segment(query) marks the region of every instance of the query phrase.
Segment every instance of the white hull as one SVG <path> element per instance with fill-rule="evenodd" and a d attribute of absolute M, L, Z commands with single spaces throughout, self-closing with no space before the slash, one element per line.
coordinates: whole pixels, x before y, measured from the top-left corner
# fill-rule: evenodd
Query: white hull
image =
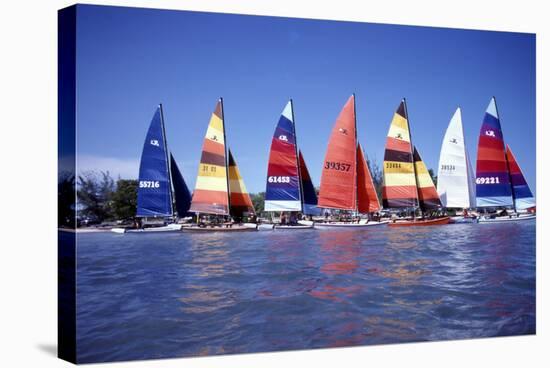
<path fill-rule="evenodd" d="M 313 229 L 314 226 L 313 223 L 309 224 L 302 224 L 300 223 L 296 225 L 291 225 L 269 224 L 262 224 L 258 226 L 258 230 L 265 231 L 269 231 L 277 229 L 280 230 L 298 230 Z"/>
<path fill-rule="evenodd" d="M 180 224 L 170 224 L 165 226 L 159 227 L 155 227 L 140 229 L 133 229 L 115 228 L 111 229 L 112 232 L 121 234 L 128 233 L 156 233 L 173 232 L 177 232 L 181 231 L 182 225 Z"/>
<path fill-rule="evenodd" d="M 521 215 L 517 216 L 515 214 L 510 216 L 494 217 L 496 218 L 481 217 L 479 218 L 478 223 L 483 224 L 495 223 L 510 222 L 525 221 L 530 220 L 535 220 L 536 218 L 536 214 Z"/>
<path fill-rule="evenodd" d="M 454 223 L 475 223 L 479 220 L 476 218 L 472 218 L 470 217 L 466 218 L 462 216 L 452 216 L 451 218 L 451 222 Z"/>
<path fill-rule="evenodd" d="M 371 221 L 369 222 L 356 223 L 346 222 L 325 222 L 327 223 L 320 222 L 316 222 L 314 226 L 316 228 L 322 229 L 325 228 L 349 228 L 368 227 L 373 226 L 384 225 L 388 224 L 388 221 L 376 222 L 378 221 Z"/>

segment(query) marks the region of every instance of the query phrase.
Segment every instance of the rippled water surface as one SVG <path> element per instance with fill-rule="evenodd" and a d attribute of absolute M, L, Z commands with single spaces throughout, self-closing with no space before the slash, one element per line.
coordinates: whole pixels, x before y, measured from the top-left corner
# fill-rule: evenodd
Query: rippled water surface
<path fill-rule="evenodd" d="M 192 234 L 78 234 L 77 350 L 80 362 L 140 359 L 298 349 L 498 336 L 535 333 L 535 222 L 500 224 L 464 224 L 419 228 L 391 228 L 383 226 L 358 230 L 312 230 L 263 232 Z"/>

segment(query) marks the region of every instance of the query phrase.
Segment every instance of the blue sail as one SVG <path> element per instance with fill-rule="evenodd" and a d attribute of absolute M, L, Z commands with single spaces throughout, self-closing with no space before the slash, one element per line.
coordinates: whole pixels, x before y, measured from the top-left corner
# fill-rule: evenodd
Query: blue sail
<path fill-rule="evenodd" d="M 318 200 L 316 192 L 304 159 L 301 151 L 299 151 L 300 175 L 301 181 L 301 185 L 303 197 L 303 213 L 306 215 L 319 216 L 321 213 L 321 209 L 317 206 Z"/>
<path fill-rule="evenodd" d="M 162 107 L 160 104 L 151 122 L 144 144 L 140 163 L 138 189 L 137 204 L 137 217 L 159 217 L 172 216 L 173 212 L 172 205 L 172 195 L 167 151 L 162 112 Z"/>
<path fill-rule="evenodd" d="M 190 215 L 188 213 L 191 203 L 191 194 L 171 152 L 170 155 L 170 165 L 175 201 L 175 207 L 178 217 L 184 217 Z"/>

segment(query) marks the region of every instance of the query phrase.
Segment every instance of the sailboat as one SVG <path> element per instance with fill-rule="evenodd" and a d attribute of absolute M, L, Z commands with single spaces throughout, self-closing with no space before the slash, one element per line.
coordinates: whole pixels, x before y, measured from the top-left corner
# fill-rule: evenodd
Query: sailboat
<path fill-rule="evenodd" d="M 486 223 L 506 221 L 514 221 L 534 219 L 536 215 L 532 214 L 520 215 L 517 211 L 535 207 L 534 198 L 514 156 L 509 148 L 505 145 L 495 97 L 492 97 L 485 113 L 479 136 L 476 172 L 476 205 L 478 209 L 508 209 L 513 208 L 514 213 L 502 216 L 490 215 L 484 215 L 479 218 L 479 223 Z"/>
<path fill-rule="evenodd" d="M 450 121 L 443 139 L 440 155 L 438 170 L 437 191 L 444 209 L 464 209 L 465 216 L 458 216 L 453 217 L 453 222 L 470 222 L 474 219 L 466 215 L 467 210 L 476 207 L 475 202 L 475 179 L 465 142 L 461 113 L 461 109 L 457 108 Z"/>
<path fill-rule="evenodd" d="M 143 147 L 140 164 L 137 194 L 137 206 L 136 217 L 146 220 L 150 218 L 173 219 L 174 216 L 183 217 L 188 213 L 190 202 L 190 195 L 189 190 L 172 154 L 168 151 L 166 138 L 162 105 L 159 105 L 150 124 Z M 173 223 L 163 226 L 156 226 L 137 229 L 115 228 L 111 231 L 118 233 L 128 233 L 180 231 L 181 225 Z"/>
<path fill-rule="evenodd" d="M 316 206 L 317 202 L 317 197 L 302 154 L 297 147 L 297 143 L 292 99 L 290 99 L 281 114 L 272 139 L 270 150 L 266 182 L 266 190 L 264 206 L 264 211 L 273 213 L 278 211 L 283 215 L 286 211 L 294 216 L 299 213 L 306 214 L 317 214 Z M 261 224 L 260 229 L 311 229 L 314 223 L 293 221 L 293 223 L 267 224 Z"/>
<path fill-rule="evenodd" d="M 187 227 L 183 230 L 234 231 L 256 229 L 256 224 L 252 227 L 237 225 L 233 226 L 231 219 L 232 214 L 241 216 L 246 212 L 253 212 L 252 202 L 242 180 L 235 161 L 230 153 L 228 159 L 223 108 L 223 99 L 220 97 L 210 119 L 203 143 L 202 151 L 195 188 L 191 201 L 190 211 L 196 214 L 198 224 L 201 215 L 214 215 L 221 226 L 208 225 Z M 230 190 L 233 189 L 233 197 Z M 232 208 L 232 196 L 234 201 Z"/>
<path fill-rule="evenodd" d="M 418 150 L 412 143 L 409 122 L 405 98 L 403 99 L 395 113 L 391 122 L 387 137 L 385 150 L 383 176 L 384 174 L 383 201 L 383 207 L 389 209 L 395 208 L 412 211 L 412 220 L 394 220 L 388 225 L 393 226 L 414 226 L 441 225 L 449 223 L 450 217 L 424 218 L 423 213 L 441 208 L 441 201 L 426 166 L 422 160 Z M 421 217 L 416 217 L 416 211 L 420 209 Z"/>
<path fill-rule="evenodd" d="M 356 125 L 355 96 L 354 93 L 347 101 L 335 122 L 328 145 L 323 165 L 319 195 L 318 206 L 325 209 L 345 211 L 351 215 L 376 212 L 380 209 L 380 205 L 376 193 L 370 172 L 361 147 L 357 142 Z M 360 227 L 384 224 L 383 222 L 373 221 L 366 219 L 359 219 L 359 221 L 331 221 L 317 222 L 314 227 Z"/>

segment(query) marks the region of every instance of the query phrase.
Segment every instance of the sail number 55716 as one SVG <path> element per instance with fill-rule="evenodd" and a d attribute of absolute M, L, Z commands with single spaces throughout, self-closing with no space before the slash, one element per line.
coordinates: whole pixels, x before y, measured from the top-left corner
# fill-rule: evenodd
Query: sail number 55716
<path fill-rule="evenodd" d="M 159 188 L 160 186 L 160 182 L 158 181 L 140 181 L 139 183 L 139 187 L 142 188 Z"/>
<path fill-rule="evenodd" d="M 498 177 L 480 177 L 476 178 L 476 184 L 500 184 L 499 179 Z"/>
<path fill-rule="evenodd" d="M 324 168 L 334 170 L 347 172 L 350 171 L 351 165 L 349 164 L 338 162 L 334 162 L 326 161 L 325 164 Z"/>

